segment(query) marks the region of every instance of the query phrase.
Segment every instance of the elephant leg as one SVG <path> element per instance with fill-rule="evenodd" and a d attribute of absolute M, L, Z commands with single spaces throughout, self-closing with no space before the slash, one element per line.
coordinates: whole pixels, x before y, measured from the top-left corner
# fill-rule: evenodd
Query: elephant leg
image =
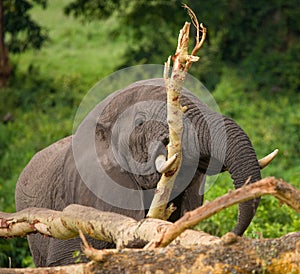
<path fill-rule="evenodd" d="M 203 204 L 204 194 L 205 180 L 206 176 L 204 174 L 197 170 L 195 175 L 192 181 L 189 186 L 185 189 L 185 191 L 178 196 L 172 202 L 176 207 L 177 208 L 174 213 L 173 213 L 169 219 L 169 221 L 173 222 L 177 220 L 181 217 L 182 217 L 185 212 L 190 211 L 195 209 Z"/>

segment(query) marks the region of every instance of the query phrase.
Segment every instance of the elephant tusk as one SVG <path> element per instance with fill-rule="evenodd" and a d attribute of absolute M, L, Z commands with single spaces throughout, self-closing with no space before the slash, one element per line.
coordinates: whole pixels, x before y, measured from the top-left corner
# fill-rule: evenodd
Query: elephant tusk
<path fill-rule="evenodd" d="M 167 160 L 166 159 L 164 155 L 160 155 L 156 158 L 155 162 L 155 166 L 157 171 L 162 174 L 162 173 L 166 173 L 170 168 L 175 161 L 178 156 L 178 153 L 175 154 Z"/>
<path fill-rule="evenodd" d="M 279 150 L 277 149 L 276 148 L 273 152 L 263 158 L 259 160 L 258 160 L 260 168 L 261 169 L 265 168 L 268 164 L 269 165 L 272 160 L 277 156 Z"/>

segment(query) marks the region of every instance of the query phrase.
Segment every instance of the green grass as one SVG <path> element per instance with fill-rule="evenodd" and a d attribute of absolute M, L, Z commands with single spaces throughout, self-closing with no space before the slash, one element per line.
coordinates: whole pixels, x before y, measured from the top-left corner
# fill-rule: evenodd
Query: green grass
<path fill-rule="evenodd" d="M 0 91 L 0 113 L 2 117 L 9 112 L 14 116 L 14 123 L 0 124 L 1 131 L 0 136 L 2 142 L 0 146 L 1 173 L 0 182 L 4 185 L 3 180 L 14 179 L 31 157 L 35 153 L 56 140 L 72 133 L 73 121 L 76 111 L 83 97 L 96 82 L 112 72 L 121 64 L 123 51 L 126 45 L 122 39 L 114 40 L 108 34 L 107 29 L 115 27 L 116 22 L 102 22 L 85 24 L 65 16 L 62 11 L 63 6 L 69 1 L 50 0 L 48 9 L 44 10 L 37 7 L 33 10 L 32 15 L 40 24 L 48 29 L 50 40 L 40 51 L 28 51 L 24 53 L 12 56 L 11 58 L 16 67 L 15 75 L 11 81 L 11 87 Z"/>
<path fill-rule="evenodd" d="M 114 71 L 117 66 L 122 64 L 122 56 L 126 46 L 125 41 L 112 35 L 107 34 L 117 26 L 117 22 L 113 19 L 102 22 L 98 22 L 84 23 L 71 17 L 64 15 L 62 7 L 71 1 L 52 0 L 48 2 L 48 8 L 44 10 L 38 6 L 32 11 L 32 16 L 39 24 L 47 29 L 50 39 L 40 51 L 29 51 L 13 58 L 14 62 L 17 62 L 19 72 L 27 73 L 31 66 L 38 69 L 41 74 L 55 79 L 59 79 L 63 76 L 77 78 L 87 86 L 91 87 L 95 82 Z"/>

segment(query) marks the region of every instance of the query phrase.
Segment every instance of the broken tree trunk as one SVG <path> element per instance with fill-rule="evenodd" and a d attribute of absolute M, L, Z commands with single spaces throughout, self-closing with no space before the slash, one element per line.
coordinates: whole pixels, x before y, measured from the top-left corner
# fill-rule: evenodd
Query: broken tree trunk
<path fill-rule="evenodd" d="M 182 158 L 181 140 L 183 129 L 183 112 L 187 110 L 181 106 L 181 94 L 188 71 L 193 62 L 197 62 L 200 58 L 195 55 L 202 46 L 206 37 L 206 28 L 199 24 L 197 18 L 193 12 L 188 6 L 184 5 L 187 9 L 192 20 L 196 28 L 197 33 L 196 40 L 196 44 L 190 56 L 188 52 L 188 47 L 190 28 L 190 23 L 186 22 L 180 31 L 179 35 L 177 48 L 174 56 L 172 57 L 173 61 L 173 66 L 171 76 L 169 76 L 170 70 L 171 56 L 165 64 L 164 78 L 167 96 L 167 121 L 169 129 L 169 143 L 167 146 L 168 155 L 167 156 L 168 160 L 164 163 L 167 168 L 163 169 L 161 178 L 157 185 L 156 191 L 149 210 L 147 217 L 152 218 L 157 218 L 167 220 L 176 208 L 171 205 L 167 209 L 167 207 L 173 187 L 181 166 Z M 200 37 L 200 32 L 202 33 L 201 38 Z"/>
<path fill-rule="evenodd" d="M 102 212 L 95 209 L 77 205 L 71 205 L 61 212 L 45 209 L 30 208 L 16 213 L 0 213 L 0 237 L 23 236 L 30 233 L 40 233 L 49 236 L 65 239 L 77 236 L 80 230 L 85 234 L 97 239 L 116 243 L 118 248 L 136 246 L 140 247 L 150 242 L 144 249 L 95 250 L 85 245 L 85 254 L 89 257 L 100 262 L 82 265 L 78 265 L 78 273 L 89 273 L 106 270 L 113 272 L 126 270 L 130 273 L 144 273 L 148 271 L 160 270 L 164 272 L 179 273 L 187 273 L 188 270 L 195 273 L 201 269 L 201 273 L 218 273 L 226 268 L 228 273 L 254 273 L 259 273 L 265 271 L 265 273 L 297 273 L 300 269 L 300 232 L 291 233 L 277 239 L 248 239 L 236 236 L 231 232 L 220 238 L 202 232 L 187 229 L 200 221 L 233 204 L 252 199 L 259 196 L 270 194 L 287 204 L 300 213 L 300 191 L 281 180 L 271 177 L 230 192 L 223 196 L 193 211 L 187 213 L 174 224 L 161 220 L 149 218 L 139 221 L 118 214 L 107 212 Z M 57 273 L 67 273 L 64 271 L 75 271 L 70 265 L 70 270 L 66 267 L 56 268 L 62 271 Z M 0 273 L 18 273 L 17 270 L 4 270 Z M 29 269 L 27 273 L 38 273 Z M 173 243 L 165 247 L 160 247 L 172 242 Z M 26 273 L 24 269 L 22 273 Z"/>

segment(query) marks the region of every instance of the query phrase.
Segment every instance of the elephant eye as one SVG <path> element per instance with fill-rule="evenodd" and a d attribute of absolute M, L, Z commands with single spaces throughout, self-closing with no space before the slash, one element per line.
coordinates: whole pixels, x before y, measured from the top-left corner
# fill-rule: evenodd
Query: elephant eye
<path fill-rule="evenodd" d="M 145 120 L 143 120 L 145 119 L 140 117 L 136 119 L 135 122 L 135 127 L 137 127 L 142 126 Z"/>

